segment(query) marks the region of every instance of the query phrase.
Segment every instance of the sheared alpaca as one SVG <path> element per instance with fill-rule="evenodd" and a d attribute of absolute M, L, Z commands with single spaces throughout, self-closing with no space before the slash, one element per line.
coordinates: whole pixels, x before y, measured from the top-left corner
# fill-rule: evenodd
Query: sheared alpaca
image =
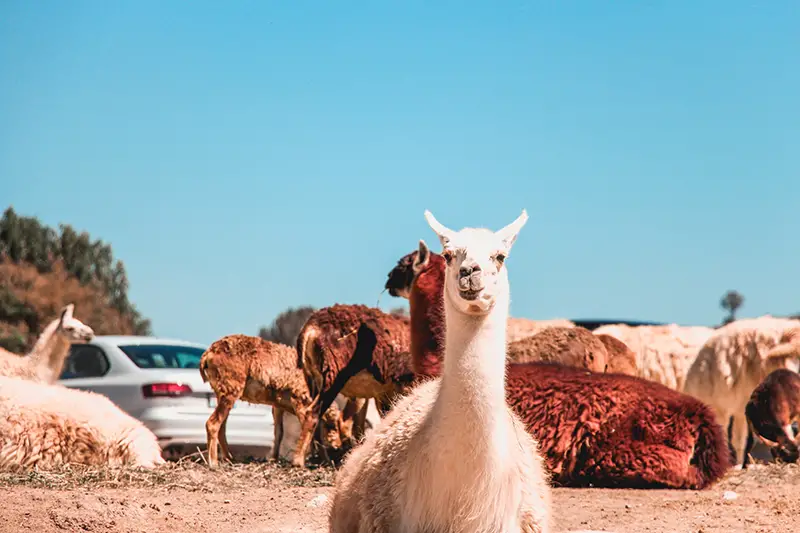
<path fill-rule="evenodd" d="M 505 363 L 506 329 L 510 297 L 505 260 L 527 216 L 525 212 L 509 225 L 495 233 L 485 229 L 466 228 L 456 232 L 444 227 L 426 210 L 426 218 L 443 245 L 446 264 L 444 310 L 446 325 L 443 377 L 425 382 L 400 399 L 381 423 L 347 457 L 337 479 L 329 522 L 331 533 L 447 532 L 452 533 L 546 533 L 550 531 L 550 491 L 537 445 L 505 401 Z"/>
<path fill-rule="evenodd" d="M 232 461 L 226 437 L 226 421 L 235 402 L 241 400 L 251 403 L 272 405 L 274 436 L 271 459 L 278 460 L 283 432 L 284 411 L 296 415 L 302 427 L 308 417 L 313 403 L 302 371 L 296 367 L 297 355 L 294 348 L 257 337 L 239 334 L 234 334 L 220 338 L 209 346 L 200 358 L 199 371 L 204 382 L 209 382 L 217 398 L 217 406 L 206 423 L 209 463 L 212 468 L 218 465 L 218 443 L 222 450 L 223 456 Z M 323 445 L 339 448 L 351 437 L 343 432 L 341 415 L 334 403 L 322 417 L 325 430 L 322 434 Z M 306 450 L 300 449 L 294 452 L 293 465 L 304 467 Z"/>
<path fill-rule="evenodd" d="M 615 374 L 599 374 L 558 364 L 528 363 L 508 365 L 506 389 L 508 401 L 536 440 L 557 485 L 689 489 L 704 489 L 720 479 L 730 466 L 725 434 L 709 407 L 696 399 L 647 380 Z M 444 283 L 443 267 L 439 266 L 436 256 L 421 242 L 414 269 L 418 273 L 407 290 L 411 302 L 419 302 L 411 309 L 412 338 L 431 339 L 431 343 L 420 343 L 424 350 L 412 349 L 413 365 L 434 378 L 442 362 L 443 345 L 433 331 L 443 331 L 444 317 L 435 304 L 442 299 Z M 415 316 L 416 309 L 428 310 L 423 316 Z"/>
<path fill-rule="evenodd" d="M 69 303 L 62 309 L 59 317 L 48 324 L 40 335 L 31 351 L 26 355 L 21 356 L 0 348 L 0 376 L 13 377 L 49 384 L 54 383 L 62 372 L 64 362 L 69 353 L 71 344 L 84 343 L 88 342 L 95 336 L 93 330 L 79 320 L 73 317 L 74 305 Z"/>
<path fill-rule="evenodd" d="M 154 434 L 138 420 L 125 413 L 104 395 L 65 387 L 57 384 L 51 385 L 16 378 L 0 377 L 0 469 L 13 471 L 50 470 L 60 465 L 74 463 L 87 465 L 120 466 L 125 465 L 151 468 L 164 462 L 159 444 Z"/>
<path fill-rule="evenodd" d="M 745 411 L 749 430 L 744 452 L 743 469 L 748 467 L 750 460 L 750 452 L 755 443 L 754 435 L 770 449 L 773 458 L 789 463 L 797 462 L 800 457 L 798 446 L 798 437 L 793 434 L 792 422 L 800 422 L 800 374 L 788 369 L 780 368 L 771 372 L 754 390 L 746 406 Z"/>

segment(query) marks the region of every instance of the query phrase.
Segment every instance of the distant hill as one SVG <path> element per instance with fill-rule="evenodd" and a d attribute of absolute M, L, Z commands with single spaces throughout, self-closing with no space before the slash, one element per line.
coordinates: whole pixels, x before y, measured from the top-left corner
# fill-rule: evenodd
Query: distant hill
<path fill-rule="evenodd" d="M 0 220 L 0 346 L 19 353 L 29 350 L 45 325 L 54 318 L 65 304 L 74 303 L 76 317 L 93 328 L 97 334 L 152 334 L 150 321 L 142 316 L 128 298 L 128 281 L 123 262 L 114 259 L 110 245 L 98 240 L 92 241 L 87 232 L 78 233 L 70 225 L 60 224 L 58 230 L 43 225 L 37 218 L 20 216 L 9 206 Z"/>

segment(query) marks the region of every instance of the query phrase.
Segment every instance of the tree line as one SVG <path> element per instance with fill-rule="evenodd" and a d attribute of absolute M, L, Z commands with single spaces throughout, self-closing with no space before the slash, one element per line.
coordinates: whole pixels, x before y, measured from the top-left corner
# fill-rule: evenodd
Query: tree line
<path fill-rule="evenodd" d="M 151 321 L 142 316 L 128 296 L 129 283 L 124 263 L 114 257 L 111 245 L 99 239 L 93 240 L 87 231 L 78 231 L 69 224 L 59 224 L 56 229 L 43 224 L 37 217 L 21 216 L 8 206 L 0 220 L 0 328 L 0 344 L 15 351 L 31 345 L 30 337 L 35 337 L 58 309 L 70 301 L 60 301 L 68 298 L 82 300 L 82 306 L 76 302 L 76 316 L 91 326 L 99 334 L 105 333 L 151 335 Z"/>

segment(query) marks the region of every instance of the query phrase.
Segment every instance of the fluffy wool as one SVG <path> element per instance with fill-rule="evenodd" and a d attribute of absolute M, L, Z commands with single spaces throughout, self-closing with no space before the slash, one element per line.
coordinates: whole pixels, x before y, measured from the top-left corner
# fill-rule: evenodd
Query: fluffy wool
<path fill-rule="evenodd" d="M 16 378 L 0 377 L 0 470 L 48 470 L 67 463 L 114 466 L 128 465 L 151 468 L 164 462 L 160 447 L 154 434 L 140 422 L 120 409 L 104 395 L 55 385 L 42 384 Z"/>
<path fill-rule="evenodd" d="M 595 335 L 607 334 L 620 340 L 632 350 L 636 356 L 637 376 L 660 383 L 678 391 L 682 390 L 687 372 L 704 342 L 714 333 L 713 329 L 701 326 L 680 326 L 676 324 L 631 326 L 624 324 L 604 325 L 594 330 Z"/>
<path fill-rule="evenodd" d="M 797 371 L 798 357 L 795 351 L 772 351 L 777 345 L 795 342 L 800 338 L 800 320 L 777 318 L 770 315 L 763 315 L 756 318 L 748 318 L 735 321 L 720 328 L 705 342 L 687 373 L 684 391 L 704 401 L 714 409 L 720 424 L 727 427 L 728 421 L 732 418 L 731 443 L 735 456 L 736 463 L 742 460 L 747 436 L 747 424 L 744 410 L 752 392 L 770 371 L 784 366 Z"/>

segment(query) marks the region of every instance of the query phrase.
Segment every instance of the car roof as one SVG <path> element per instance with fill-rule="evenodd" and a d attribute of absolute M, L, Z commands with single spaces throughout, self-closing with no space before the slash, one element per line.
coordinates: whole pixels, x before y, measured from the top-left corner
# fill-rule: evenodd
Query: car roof
<path fill-rule="evenodd" d="M 204 349 L 208 347 L 202 344 L 183 340 L 150 336 L 122 335 L 96 335 L 90 343 L 97 341 L 104 344 L 121 345 L 167 345 L 193 347 Z"/>
<path fill-rule="evenodd" d="M 623 324 L 630 326 L 642 326 L 651 325 L 655 326 L 666 325 L 666 323 L 662 322 L 642 320 L 616 319 L 572 319 L 572 322 L 579 326 L 592 330 L 604 325 Z"/>

